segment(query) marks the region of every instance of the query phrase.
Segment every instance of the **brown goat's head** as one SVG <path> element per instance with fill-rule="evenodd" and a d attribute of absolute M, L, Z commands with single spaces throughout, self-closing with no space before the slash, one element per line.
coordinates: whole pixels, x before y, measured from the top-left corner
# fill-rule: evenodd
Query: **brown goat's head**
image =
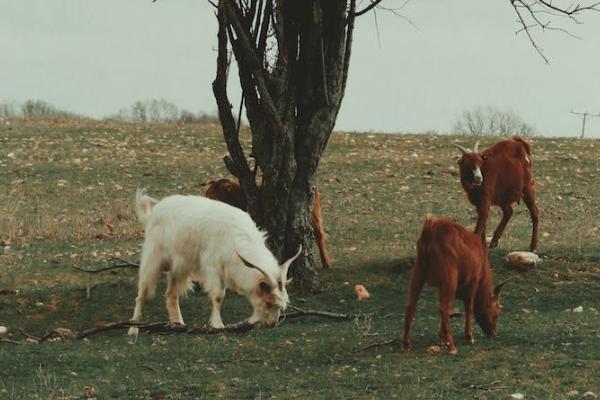
<path fill-rule="evenodd" d="M 496 331 L 497 321 L 502 311 L 502 306 L 500 303 L 500 292 L 502 288 L 509 280 L 506 280 L 496 286 L 492 297 L 492 301 L 483 306 L 479 309 L 476 308 L 475 313 L 475 319 L 485 334 L 489 337 L 496 337 Z"/>
<path fill-rule="evenodd" d="M 468 185 L 470 187 L 477 187 L 482 185 L 484 178 L 482 172 L 483 163 L 486 158 L 486 154 L 479 153 L 479 142 L 477 142 L 473 151 L 457 144 L 454 145 L 463 153 L 458 160 L 461 182 Z"/>

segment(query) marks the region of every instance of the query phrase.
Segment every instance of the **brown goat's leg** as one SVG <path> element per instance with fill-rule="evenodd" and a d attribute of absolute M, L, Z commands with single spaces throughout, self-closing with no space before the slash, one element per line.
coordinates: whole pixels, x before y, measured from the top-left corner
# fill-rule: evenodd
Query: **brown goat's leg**
<path fill-rule="evenodd" d="M 481 237 L 482 242 L 485 248 L 487 246 L 486 239 L 486 228 L 487 222 L 489 215 L 490 204 L 486 202 L 482 202 L 482 204 L 477 208 L 477 212 L 478 216 L 477 223 L 474 232 L 477 235 Z"/>
<path fill-rule="evenodd" d="M 417 301 L 425 281 L 425 278 L 418 264 L 413 267 L 409 292 L 409 297 L 405 312 L 404 332 L 403 341 L 403 347 L 404 351 L 410 351 L 411 347 L 410 336 L 410 327 L 415 314 Z"/>
<path fill-rule="evenodd" d="M 448 349 L 450 354 L 456 354 L 457 350 L 451 333 L 450 318 L 450 314 L 452 310 L 455 293 L 456 289 L 456 285 L 450 283 L 454 280 L 451 279 L 450 282 L 446 282 L 446 286 L 441 286 L 438 293 L 439 299 L 439 306 L 441 318 L 441 321 L 439 334 L 440 344 Z"/>
<path fill-rule="evenodd" d="M 502 207 L 503 216 L 501 221 L 495 231 L 491 242 L 489 246 L 491 248 L 497 247 L 499 241 L 509 221 L 513 214 L 513 209 L 511 205 Z"/>
<path fill-rule="evenodd" d="M 332 263 L 328 251 L 326 244 L 326 234 L 323 228 L 323 223 L 321 211 L 320 200 L 320 195 L 317 189 L 315 194 L 315 198 L 313 202 L 313 208 L 311 212 L 311 224 L 317 244 L 321 261 L 323 268 L 328 269 L 330 268 Z"/>
<path fill-rule="evenodd" d="M 474 344 L 475 340 L 474 340 L 472 328 L 472 321 L 474 310 L 474 303 L 477 289 L 477 285 L 472 285 L 472 287 L 468 289 L 467 297 L 464 302 L 465 310 L 465 340 L 467 344 Z"/>
<path fill-rule="evenodd" d="M 523 200 L 528 209 L 530 213 L 532 224 L 532 235 L 530 245 L 530 251 L 535 252 L 537 248 L 538 240 L 538 230 L 539 210 L 536 203 L 536 197 L 535 188 L 533 185 L 525 190 L 525 194 Z"/>

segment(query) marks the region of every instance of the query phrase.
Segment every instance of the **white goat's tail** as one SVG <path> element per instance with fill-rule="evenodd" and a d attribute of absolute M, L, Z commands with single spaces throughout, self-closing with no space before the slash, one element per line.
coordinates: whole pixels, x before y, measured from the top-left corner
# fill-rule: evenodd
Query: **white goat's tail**
<path fill-rule="evenodd" d="M 145 194 L 145 189 L 138 189 L 136 193 L 135 202 L 135 208 L 138 219 L 145 228 L 146 225 L 153 206 L 159 201 Z"/>

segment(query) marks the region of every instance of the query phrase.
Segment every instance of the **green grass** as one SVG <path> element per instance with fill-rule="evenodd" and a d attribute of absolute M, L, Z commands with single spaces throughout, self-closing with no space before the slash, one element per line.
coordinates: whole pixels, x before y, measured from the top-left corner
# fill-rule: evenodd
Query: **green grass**
<path fill-rule="evenodd" d="M 502 399 L 514 392 L 524 393 L 527 399 L 580 398 L 585 391 L 600 393 L 600 315 L 600 252 L 600 201 L 600 143 L 591 140 L 541 139 L 532 140 L 541 219 L 539 252 L 544 262 L 525 274 L 504 268 L 501 258 L 510 251 L 528 247 L 531 225 L 524 205 L 518 206 L 498 248 L 490 252 L 496 280 L 513 278 L 505 290 L 498 338 L 486 339 L 477 328 L 475 346 L 462 343 L 462 318 L 452 321 L 459 355 L 428 354 L 425 349 L 436 342 L 439 321 L 434 290 L 428 287 L 421 295 L 413 331 L 413 352 L 405 353 L 395 344 L 360 350 L 369 345 L 400 338 L 415 240 L 425 214 L 446 215 L 471 228 L 475 215 L 458 183 L 452 142 L 470 145 L 472 138 L 447 136 L 381 135 L 334 133 L 319 170 L 319 183 L 323 196 L 323 212 L 334 264 L 332 271 L 320 271 L 323 290 L 313 295 L 291 294 L 292 302 L 303 307 L 343 312 L 375 313 L 373 319 L 341 322 L 312 318 L 290 319 L 275 329 L 257 329 L 244 334 L 194 337 L 142 335 L 135 340 L 119 332 L 95 336 L 83 341 L 19 345 L 0 343 L 0 399 L 82 399 L 92 385 L 98 399 L 292 398 Z M 136 187 L 147 187 L 156 198 L 176 192 L 201 194 L 205 180 L 226 176 L 221 160 L 226 151 L 217 126 L 139 125 L 81 122 L 18 122 L 0 127 L 0 290 L 9 291 L 0 295 L 0 323 L 9 327 L 12 340 L 21 340 L 19 328 L 37 336 L 57 326 L 80 330 L 104 322 L 126 320 L 131 316 L 136 282 L 135 270 L 125 269 L 93 275 L 75 271 L 72 266 L 103 266 L 114 253 L 136 260 L 144 237 L 130 207 Z M 207 320 L 210 306 L 207 297 L 197 292 L 181 302 L 186 322 L 199 326 Z M 224 302 L 224 322 L 235 322 L 251 314 L 245 300 L 230 292 Z M 145 321 L 167 319 L 161 295 L 145 307 Z M 368 302 L 356 302 L 352 288 L 360 282 L 373 294 Z M 487 391 L 472 387 L 496 381 L 507 390 Z M 499 222 L 500 212 L 493 210 L 490 226 Z M 86 300 L 85 286 L 97 284 Z M 584 313 L 565 312 L 582 304 Z"/>

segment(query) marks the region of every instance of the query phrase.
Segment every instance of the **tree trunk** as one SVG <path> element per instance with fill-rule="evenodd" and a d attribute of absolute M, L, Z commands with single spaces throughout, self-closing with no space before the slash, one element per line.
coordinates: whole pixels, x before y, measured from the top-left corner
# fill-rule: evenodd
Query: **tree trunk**
<path fill-rule="evenodd" d="M 319 283 L 311 250 L 314 241 L 310 215 L 315 191 L 315 178 L 320 159 L 332 131 L 346 86 L 354 21 L 355 0 L 308 0 L 294 1 L 272 0 L 219 0 L 217 16 L 219 22 L 217 72 L 213 87 L 226 142 L 230 155 L 225 162 L 230 172 L 237 177 L 248 200 L 249 212 L 259 225 L 268 231 L 270 244 L 276 255 L 284 259 L 294 254 L 300 244 L 304 249 L 304 256 L 297 259 L 290 271 L 299 287 L 306 290 L 314 289 Z M 252 135 L 252 153 L 255 158 L 255 168 L 251 170 L 239 140 L 239 134 L 227 95 L 228 52 L 231 47 L 238 65 L 239 79 Z M 262 173 L 263 185 L 260 202 L 255 178 L 258 168 Z"/>

